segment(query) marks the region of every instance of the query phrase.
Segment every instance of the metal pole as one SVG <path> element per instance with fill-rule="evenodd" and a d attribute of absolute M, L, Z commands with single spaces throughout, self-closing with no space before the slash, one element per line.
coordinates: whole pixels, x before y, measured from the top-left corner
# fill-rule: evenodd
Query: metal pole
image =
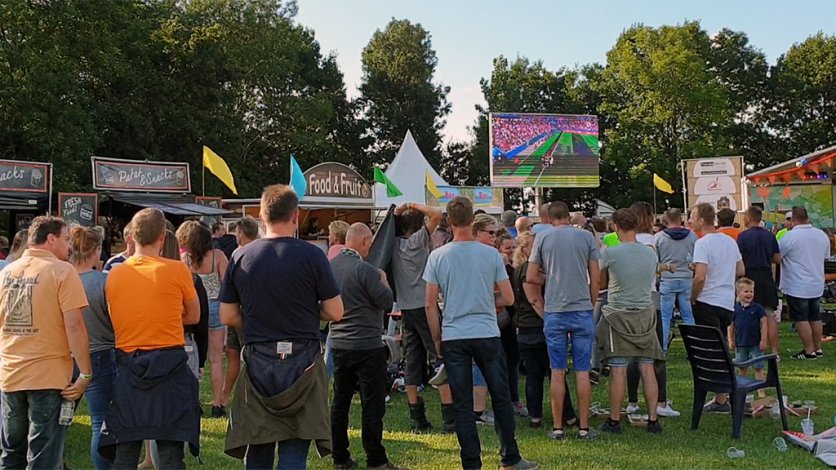
<path fill-rule="evenodd" d="M 53 185 L 54 167 L 50 162 L 49 167 L 49 172 L 50 176 L 49 183 L 48 208 L 47 215 L 52 215 L 52 203 Z"/>
<path fill-rule="evenodd" d="M 682 183 L 683 201 L 683 205 L 685 214 L 689 213 L 688 212 L 688 203 L 686 174 L 687 162 L 686 160 L 681 160 L 680 164 Z"/>

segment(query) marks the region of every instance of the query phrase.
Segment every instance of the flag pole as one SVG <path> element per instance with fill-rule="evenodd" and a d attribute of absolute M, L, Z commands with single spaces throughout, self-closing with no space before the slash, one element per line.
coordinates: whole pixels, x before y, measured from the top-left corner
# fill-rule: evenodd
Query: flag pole
<path fill-rule="evenodd" d="M 654 221 L 657 213 L 656 196 L 656 188 L 655 181 L 652 181 L 653 199 L 653 200 Z M 652 177 L 653 178 L 655 177 L 655 173 L 654 173 Z"/>
<path fill-rule="evenodd" d="M 205 196 L 205 159 L 202 159 L 202 196 L 206 197 Z"/>

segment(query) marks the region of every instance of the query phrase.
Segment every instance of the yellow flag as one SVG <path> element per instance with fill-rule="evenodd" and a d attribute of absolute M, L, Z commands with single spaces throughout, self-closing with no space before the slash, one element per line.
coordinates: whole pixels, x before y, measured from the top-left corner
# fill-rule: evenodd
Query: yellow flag
<path fill-rule="evenodd" d="M 443 194 L 432 180 L 428 171 L 425 172 L 426 178 L 426 188 L 434 198 L 439 199 L 443 196 Z"/>
<path fill-rule="evenodd" d="M 237 195 L 237 191 L 232 174 L 228 166 L 224 160 L 209 148 L 207 146 L 203 146 L 203 164 L 205 169 L 207 169 Z"/>
<path fill-rule="evenodd" d="M 654 173 L 653 176 L 653 182 L 655 187 L 659 190 L 666 193 L 670 194 L 674 193 L 674 191 L 670 184 L 662 178 Z"/>

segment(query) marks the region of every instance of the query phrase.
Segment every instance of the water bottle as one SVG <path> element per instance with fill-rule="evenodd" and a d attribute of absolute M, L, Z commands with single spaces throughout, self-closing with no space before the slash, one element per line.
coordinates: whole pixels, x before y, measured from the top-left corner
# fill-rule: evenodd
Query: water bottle
<path fill-rule="evenodd" d="M 74 402 L 71 400 L 64 400 L 61 406 L 59 416 L 59 425 L 68 426 L 72 425 L 75 406 Z"/>

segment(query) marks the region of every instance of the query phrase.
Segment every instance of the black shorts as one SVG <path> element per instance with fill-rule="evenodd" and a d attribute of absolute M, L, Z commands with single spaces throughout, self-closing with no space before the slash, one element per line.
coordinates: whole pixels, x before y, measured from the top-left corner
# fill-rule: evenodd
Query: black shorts
<path fill-rule="evenodd" d="M 773 276 L 771 268 L 763 268 L 761 269 L 751 269 L 746 271 L 746 276 L 754 282 L 754 302 L 759 304 L 766 308 L 776 309 L 778 304 L 778 291 Z"/>
<path fill-rule="evenodd" d="M 693 306 L 693 312 L 695 323 L 699 325 L 718 328 L 721 332 L 724 340 L 727 340 L 728 330 L 729 325 L 732 323 L 733 311 L 701 302 L 697 301 Z"/>
<path fill-rule="evenodd" d="M 405 345 L 405 374 L 404 379 L 405 385 L 419 385 L 423 384 L 427 375 L 427 368 L 428 360 L 434 363 L 437 358 L 435 347 L 427 321 L 426 312 L 424 308 L 416 309 L 402 309 L 403 330 Z"/>
<path fill-rule="evenodd" d="M 820 306 L 820 298 L 814 298 L 808 299 L 795 297 L 785 294 L 785 299 L 787 303 L 790 319 L 795 322 L 812 322 L 821 321 Z"/>

